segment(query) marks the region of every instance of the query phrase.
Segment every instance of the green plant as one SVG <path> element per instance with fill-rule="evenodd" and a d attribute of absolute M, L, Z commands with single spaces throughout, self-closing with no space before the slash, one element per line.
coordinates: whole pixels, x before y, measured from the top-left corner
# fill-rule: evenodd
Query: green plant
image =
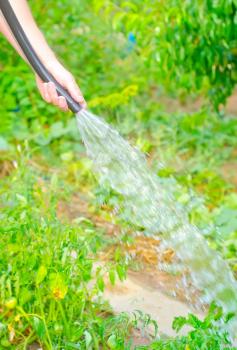
<path fill-rule="evenodd" d="M 1 37 L 0 66 L 1 73 L 0 174 L 0 348 L 25 349 L 33 341 L 48 349 L 106 349 L 129 350 L 133 347 L 132 328 L 144 329 L 148 325 L 158 328 L 156 323 L 139 311 L 131 317 L 127 314 L 113 315 L 111 309 L 101 298 L 108 277 L 112 284 L 125 279 L 130 257 L 123 250 L 124 245 L 133 242 L 133 233 L 142 228 L 128 226 L 126 220 L 129 213 L 122 213 L 122 198 L 108 188 L 101 188 L 81 143 L 74 118 L 60 112 L 43 102 L 35 88 L 34 77 L 30 70 Z M 210 245 L 221 253 L 236 273 L 237 269 L 236 186 L 223 172 L 223 167 L 230 162 L 235 170 L 237 140 L 237 119 L 213 114 L 208 107 L 195 112 L 169 113 L 158 99 L 163 87 L 182 99 L 189 94 L 209 94 L 216 108 L 225 100 L 236 82 L 236 25 L 236 5 L 234 1 L 195 2 L 174 0 L 156 3 L 152 1 L 66 1 L 29 1 L 40 26 L 59 57 L 71 70 L 78 79 L 91 108 L 103 115 L 148 156 L 151 166 L 159 176 L 177 182 L 177 200 L 186 205 L 191 222 L 202 229 Z M 228 340 L 222 328 L 215 324 L 216 308 L 212 308 L 211 317 L 203 321 L 198 320 L 192 315 L 177 319 L 174 324 L 176 330 L 185 324 L 193 327 L 186 337 L 179 336 L 175 339 L 151 341 L 151 345 L 139 349 L 228 349 Z M 83 203 L 88 203 L 87 213 L 81 211 L 80 204 L 73 210 L 80 218 L 63 221 L 59 215 L 60 203 L 70 202 L 72 194 L 82 195 Z M 106 227 L 98 229 L 89 218 L 93 214 L 118 226 L 122 234 L 112 238 L 104 234 Z M 112 243 L 117 247 L 105 266 L 97 266 L 100 252 Z"/>
<path fill-rule="evenodd" d="M 190 313 L 187 317 L 178 317 L 174 320 L 173 324 L 173 328 L 178 332 L 185 326 L 191 327 L 186 336 L 179 336 L 175 339 L 166 340 L 162 340 L 155 342 L 147 348 L 154 350 L 199 350 L 207 350 L 236 349 L 233 347 L 231 347 L 231 342 L 228 336 L 227 332 L 221 330 L 221 329 L 217 322 L 223 317 L 222 312 L 215 304 L 212 304 L 209 310 L 208 314 L 203 321 L 199 320 L 197 317 Z M 229 317 L 224 321 L 228 323 Z"/>
<path fill-rule="evenodd" d="M 237 80 L 237 68 L 236 61 L 237 53 L 236 30 L 237 8 L 234 0 L 224 2 L 220 0 L 214 2 L 206 0 L 202 2 L 198 1 L 182 1 L 176 0 L 162 1 L 158 4 L 154 1 L 122 1 L 101 0 L 94 2 L 95 10 L 104 15 L 116 30 L 127 35 L 132 32 L 136 39 L 136 50 L 150 74 L 150 78 L 157 84 L 161 84 L 169 91 L 175 92 L 178 88 L 180 97 L 195 91 L 207 93 L 215 108 L 218 109 L 220 104 L 225 102 L 227 97 L 231 94 Z"/>
<path fill-rule="evenodd" d="M 98 300 L 97 295 L 103 288 L 103 277 L 108 269 L 98 269 L 93 272 L 93 262 L 97 252 L 103 245 L 103 240 L 100 231 L 96 230 L 89 220 L 82 221 L 78 224 L 63 225 L 57 217 L 57 204 L 61 196 L 57 194 L 62 184 L 55 174 L 47 182 L 34 170 L 29 165 L 27 170 L 24 165 L 29 161 L 21 152 L 17 160 L 18 170 L 13 171 L 12 175 L 3 181 L 4 186 L 0 192 L 1 213 L 0 236 L 1 257 L 0 262 L 0 313 L 1 330 L 0 337 L 2 346 L 10 346 L 23 349 L 29 344 L 35 341 L 39 342 L 47 349 L 64 347 L 68 349 L 80 346 L 96 349 L 108 339 L 102 335 L 97 337 L 97 332 L 102 332 L 106 319 L 102 316 L 108 307 Z M 111 264 L 110 270 L 121 279 L 125 276 L 116 266 Z M 89 288 L 88 283 L 94 281 L 93 286 Z"/>

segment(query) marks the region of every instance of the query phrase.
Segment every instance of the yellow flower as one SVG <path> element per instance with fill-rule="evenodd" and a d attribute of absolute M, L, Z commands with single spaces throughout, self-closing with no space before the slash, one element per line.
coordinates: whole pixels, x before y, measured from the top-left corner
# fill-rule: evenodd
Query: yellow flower
<path fill-rule="evenodd" d="M 68 290 L 68 286 L 67 286 L 63 275 L 59 273 L 53 273 L 49 275 L 50 283 L 50 289 L 54 298 L 57 300 L 63 300 L 66 295 Z"/>
<path fill-rule="evenodd" d="M 15 316 L 14 320 L 15 322 L 19 322 L 21 317 L 21 315 L 19 314 Z"/>
<path fill-rule="evenodd" d="M 64 287 L 63 289 L 58 288 L 54 288 L 52 291 L 52 293 L 54 297 L 56 300 L 60 300 L 64 299 L 65 295 L 66 295 L 67 291 Z"/>

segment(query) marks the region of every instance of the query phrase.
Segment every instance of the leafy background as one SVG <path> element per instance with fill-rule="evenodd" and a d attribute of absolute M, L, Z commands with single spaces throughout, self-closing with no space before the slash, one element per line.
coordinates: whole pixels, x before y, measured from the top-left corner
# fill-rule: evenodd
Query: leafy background
<path fill-rule="evenodd" d="M 146 153 L 153 169 L 161 177 L 175 178 L 179 185 L 177 200 L 188 205 L 191 199 L 190 220 L 201 228 L 209 244 L 227 260 L 235 275 L 237 270 L 237 184 L 236 180 L 237 120 L 235 115 L 228 115 L 223 107 L 227 97 L 233 92 L 236 81 L 237 44 L 236 39 L 236 1 L 160 1 L 158 6 L 156 1 L 65 1 L 29 1 L 39 25 L 60 59 L 75 75 L 92 111 L 101 115 L 136 146 Z M 0 139 L 1 212 L 0 217 L 0 331 L 1 347 L 25 350 L 29 344 L 36 342 L 46 349 L 100 349 L 132 349 L 131 331 L 141 322 L 148 323 L 144 314 L 139 321 L 125 314 L 114 316 L 109 307 L 99 297 L 105 286 L 104 277 L 107 273 L 112 283 L 119 279 L 124 280 L 131 261 L 123 251 L 124 243 L 128 246 L 133 243 L 133 230 L 118 215 L 112 217 L 124 233 L 118 238 L 105 236 L 106 226 L 99 229 L 92 220 L 80 215 L 81 207 L 76 207 L 80 219 L 63 221 L 59 215 L 59 204 L 72 202 L 75 195 L 81 195 L 94 215 L 111 220 L 114 206 L 120 203 L 120 198 L 108 189 L 100 187 L 87 158 L 72 115 L 62 113 L 41 100 L 31 71 L 1 36 L 0 65 L 1 74 Z M 176 331 L 186 322 L 195 329 L 188 336 L 170 340 L 151 341 L 150 349 L 204 349 L 220 349 L 228 341 L 213 320 L 222 317 L 219 309 L 213 306 L 208 319 L 203 323 L 191 316 L 186 320 L 180 318 L 173 324 Z M 115 245 L 116 249 L 105 269 L 92 269 L 103 250 Z M 88 284 L 95 280 L 95 286 L 89 291 Z"/>

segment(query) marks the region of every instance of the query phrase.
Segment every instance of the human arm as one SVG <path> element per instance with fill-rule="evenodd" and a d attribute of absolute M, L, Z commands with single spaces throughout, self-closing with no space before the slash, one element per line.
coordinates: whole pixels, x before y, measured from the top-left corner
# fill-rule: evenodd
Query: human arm
<path fill-rule="evenodd" d="M 73 77 L 63 66 L 58 60 L 52 50 L 47 43 L 43 35 L 37 26 L 34 20 L 26 0 L 9 0 L 13 9 L 17 16 L 19 21 L 22 26 L 24 31 L 35 51 L 41 61 L 59 83 L 69 92 L 72 97 L 84 107 L 87 106 L 86 105 L 79 88 Z M 37 85 L 42 96 L 47 102 L 52 103 L 64 110 L 68 109 L 65 97 L 58 97 L 55 87 L 53 83 L 44 83 L 36 74 L 36 79 Z M 12 34 L 2 14 L 0 12 L 0 30 L 21 56 L 27 61 L 18 44 Z"/>

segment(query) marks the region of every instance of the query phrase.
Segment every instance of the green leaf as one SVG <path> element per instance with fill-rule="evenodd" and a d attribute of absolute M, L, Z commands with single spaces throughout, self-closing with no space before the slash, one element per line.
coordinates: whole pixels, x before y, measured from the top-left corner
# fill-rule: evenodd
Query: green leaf
<path fill-rule="evenodd" d="M 102 277 L 100 275 L 97 279 L 97 285 L 100 291 L 103 292 L 105 287 L 104 281 Z"/>
<path fill-rule="evenodd" d="M 184 326 L 185 325 L 187 324 L 187 319 L 185 317 L 179 316 L 180 317 L 175 317 L 175 318 L 172 324 L 172 328 L 177 332 L 179 332 Z"/>
<path fill-rule="evenodd" d="M 91 349 L 92 341 L 93 338 L 92 337 L 90 333 L 86 330 L 84 333 L 85 339 L 86 350 L 87 349 Z"/>
<path fill-rule="evenodd" d="M 113 334 L 108 338 L 107 344 L 109 348 L 113 350 L 116 349 L 117 345 L 116 336 L 117 335 Z"/>
<path fill-rule="evenodd" d="M 0 135 L 0 151 L 5 151 L 9 150 L 9 145 L 7 141 L 2 137 Z"/>
<path fill-rule="evenodd" d="M 116 278 L 116 274 L 114 268 L 111 268 L 109 271 L 109 278 L 112 285 L 115 285 Z"/>
<path fill-rule="evenodd" d="M 4 323 L 0 322 L 0 338 L 5 334 L 7 333 L 7 327 Z"/>
<path fill-rule="evenodd" d="M 37 317 L 33 317 L 33 328 L 38 336 L 39 336 L 40 339 L 44 339 L 43 338 L 46 332 L 44 323 L 41 319 Z"/>
<path fill-rule="evenodd" d="M 120 264 L 116 266 L 117 273 L 120 280 L 123 281 L 126 279 L 126 267 L 123 265 Z"/>
<path fill-rule="evenodd" d="M 50 131 L 50 135 L 51 139 L 55 139 L 60 137 L 64 135 L 67 131 L 64 127 L 62 122 L 57 122 L 53 124 L 52 125 Z"/>
<path fill-rule="evenodd" d="M 45 265 L 41 265 L 38 270 L 36 276 L 36 284 L 40 284 L 45 278 L 47 275 L 47 271 L 48 271 L 46 266 Z"/>

